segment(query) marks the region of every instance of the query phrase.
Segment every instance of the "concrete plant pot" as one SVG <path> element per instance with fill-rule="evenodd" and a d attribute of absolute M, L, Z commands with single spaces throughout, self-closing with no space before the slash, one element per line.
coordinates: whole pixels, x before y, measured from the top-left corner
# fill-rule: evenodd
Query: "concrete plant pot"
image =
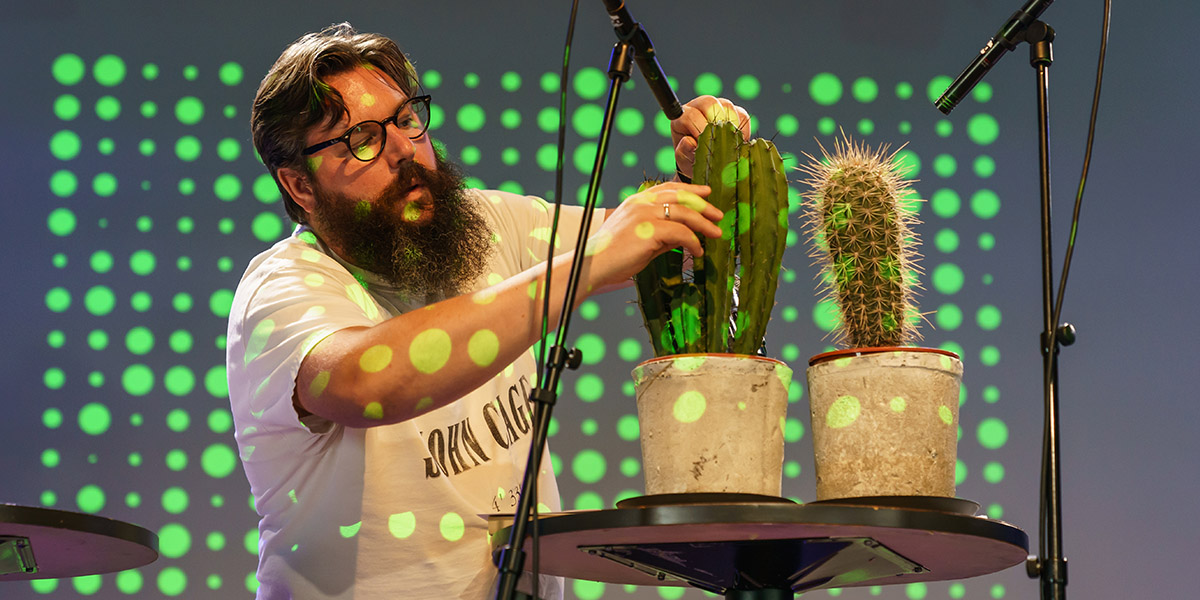
<path fill-rule="evenodd" d="M 734 493 L 779 496 L 781 492 L 783 455 L 783 430 L 786 417 L 787 395 L 793 371 L 780 361 L 754 356 L 719 354 L 693 354 L 662 357 L 643 362 L 633 370 L 639 418 L 646 494 Z"/>
<path fill-rule="evenodd" d="M 817 500 L 882 496 L 929 496 L 954 497 L 959 401 L 962 364 L 956 354 L 938 349 L 904 348 L 859 348 L 827 353 L 813 357 L 807 370 L 815 464 Z"/>

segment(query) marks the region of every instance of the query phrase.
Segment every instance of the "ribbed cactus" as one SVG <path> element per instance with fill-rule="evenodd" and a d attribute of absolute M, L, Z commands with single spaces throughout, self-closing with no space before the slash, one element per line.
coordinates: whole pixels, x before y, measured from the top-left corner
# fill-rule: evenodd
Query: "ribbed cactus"
<path fill-rule="evenodd" d="M 787 183 L 780 155 L 771 141 L 756 138 L 747 144 L 733 122 L 721 121 L 710 123 L 699 137 L 692 182 L 710 186 L 709 202 L 724 212 L 719 239 L 703 238 L 704 256 L 694 262 L 689 278 L 680 250 L 660 255 L 635 277 L 639 302 L 656 356 L 690 353 L 719 353 L 756 354 L 761 346 L 773 305 L 787 232 Z"/>
<path fill-rule="evenodd" d="M 833 341 L 846 348 L 900 346 L 921 339 L 916 327 L 920 319 L 915 302 L 919 269 L 917 247 L 920 238 L 910 228 L 919 222 L 913 210 L 907 206 L 910 183 L 886 145 L 874 151 L 866 145 L 845 138 L 835 141 L 832 154 L 821 145 L 822 160 L 806 154 L 810 163 L 799 168 L 810 177 L 803 182 L 811 187 L 806 205 L 807 231 L 811 245 L 810 254 L 822 267 L 822 286 L 837 306 L 841 318 Z"/>

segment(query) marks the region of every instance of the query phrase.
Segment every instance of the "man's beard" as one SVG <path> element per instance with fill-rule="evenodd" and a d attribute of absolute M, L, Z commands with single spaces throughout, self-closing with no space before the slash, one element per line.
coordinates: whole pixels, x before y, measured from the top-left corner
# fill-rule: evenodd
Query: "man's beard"
<path fill-rule="evenodd" d="M 403 163 L 393 183 L 372 200 L 353 200 L 342 194 L 314 187 L 317 197 L 316 222 L 325 241 L 349 254 L 345 258 L 355 265 L 378 275 L 410 299 L 424 298 L 429 301 L 461 294 L 483 272 L 492 251 L 491 234 L 486 222 L 475 203 L 464 196 L 464 178 L 459 167 L 447 162 L 438 152 L 435 170 L 430 170 L 412 160 Z M 432 199 L 432 206 L 418 206 L 423 200 L 404 205 L 404 197 L 412 188 L 413 180 L 426 187 Z M 425 219 L 421 211 L 432 211 L 432 218 Z"/>

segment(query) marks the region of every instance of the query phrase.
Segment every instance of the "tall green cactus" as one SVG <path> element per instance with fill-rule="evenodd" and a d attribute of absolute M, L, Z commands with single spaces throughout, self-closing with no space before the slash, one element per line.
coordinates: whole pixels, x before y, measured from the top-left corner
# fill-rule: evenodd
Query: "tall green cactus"
<path fill-rule="evenodd" d="M 693 263 L 690 279 L 684 271 L 682 252 L 672 251 L 659 256 L 635 277 L 639 303 L 656 356 L 690 353 L 717 353 L 756 354 L 760 349 L 772 309 L 787 233 L 787 205 L 788 189 L 781 158 L 773 143 L 760 138 L 747 143 L 733 122 L 719 121 L 709 124 L 698 139 L 693 182 L 711 187 L 708 201 L 725 213 L 720 225 L 723 235 L 716 239 L 703 238 L 704 256 Z"/>
<path fill-rule="evenodd" d="M 803 182 L 810 187 L 805 210 L 811 255 L 822 267 L 822 286 L 838 308 L 840 321 L 835 333 L 835 343 L 845 348 L 900 346 L 921 339 L 917 327 L 920 319 L 916 307 L 919 238 L 910 227 L 919 223 L 913 210 L 908 206 L 911 181 L 904 178 L 905 171 L 896 161 L 896 152 L 888 153 L 887 145 L 875 150 L 844 137 L 835 141 L 832 154 L 821 145 L 822 159 L 807 155 L 809 163 L 799 168 L 810 177 Z"/>

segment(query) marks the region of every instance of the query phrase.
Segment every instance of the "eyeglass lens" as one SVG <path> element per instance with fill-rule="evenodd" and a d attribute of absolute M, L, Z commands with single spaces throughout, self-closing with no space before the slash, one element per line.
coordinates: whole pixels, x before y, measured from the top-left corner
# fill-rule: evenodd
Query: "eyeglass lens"
<path fill-rule="evenodd" d="M 353 154 L 360 160 L 372 160 L 382 152 L 385 139 L 384 125 L 378 122 L 369 121 L 358 124 L 349 134 L 348 143 Z M 396 127 L 409 138 L 415 139 L 423 135 L 428 119 L 428 106 L 426 102 L 417 101 L 403 104 L 394 119 Z"/>

